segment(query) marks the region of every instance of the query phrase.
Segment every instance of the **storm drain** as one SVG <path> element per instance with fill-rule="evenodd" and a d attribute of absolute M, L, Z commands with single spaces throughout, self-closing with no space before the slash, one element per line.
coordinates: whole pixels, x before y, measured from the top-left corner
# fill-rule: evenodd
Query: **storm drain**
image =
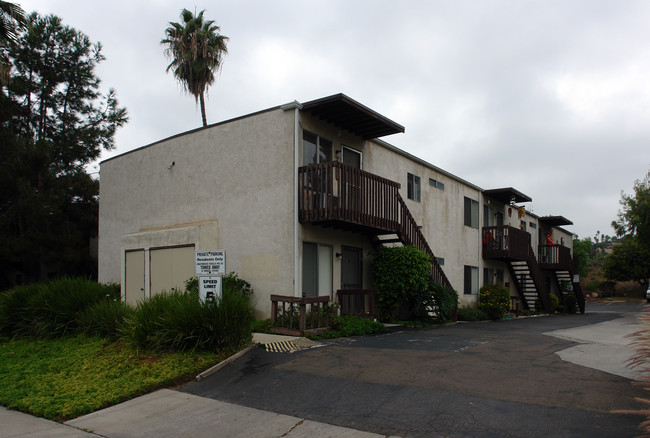
<path fill-rule="evenodd" d="M 296 339 L 278 341 L 266 343 L 264 345 L 267 352 L 273 352 L 278 353 L 287 352 L 291 353 L 297 351 L 305 349 L 314 348 L 325 346 L 323 344 L 316 342 L 303 338 L 294 338 Z"/>
<path fill-rule="evenodd" d="M 300 348 L 293 341 L 289 340 L 279 341 L 264 344 L 267 352 L 290 352 L 300 350 Z"/>

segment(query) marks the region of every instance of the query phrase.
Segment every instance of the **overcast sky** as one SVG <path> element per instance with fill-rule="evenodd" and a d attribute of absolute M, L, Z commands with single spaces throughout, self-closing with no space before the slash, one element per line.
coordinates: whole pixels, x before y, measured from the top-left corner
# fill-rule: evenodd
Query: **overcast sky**
<path fill-rule="evenodd" d="M 200 112 L 191 96 L 184 95 L 172 75 L 165 72 L 168 62 L 160 44 L 169 21 L 180 21 L 180 9 L 206 10 L 205 17 L 213 20 L 230 39 L 222 72 L 210 89 L 206 108 L 210 124 L 296 100 L 304 102 L 341 92 L 406 127 L 406 132 L 382 138 L 390 143 L 483 188 L 513 187 L 534 199 L 526 207 L 538 215 L 564 215 L 576 224 L 565 228 L 584 238 L 597 232 L 613 235 L 610 223 L 616 218 L 621 191 L 630 193 L 635 179 L 643 178 L 650 166 L 650 1 L 554 0 L 524 1 L 477 0 L 395 1 L 372 0 L 282 1 L 142 1 L 35 0 L 18 2 L 27 12 L 52 13 L 102 44 L 106 59 L 97 70 L 104 86 L 116 89 L 120 103 L 128 109 L 130 122 L 116 134 L 116 150 L 103 153 L 103 159 L 200 126 Z"/>

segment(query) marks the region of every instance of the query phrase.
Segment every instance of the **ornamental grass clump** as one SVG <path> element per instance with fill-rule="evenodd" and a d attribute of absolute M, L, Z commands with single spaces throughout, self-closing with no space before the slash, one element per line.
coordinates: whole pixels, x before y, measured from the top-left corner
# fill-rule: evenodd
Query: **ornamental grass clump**
<path fill-rule="evenodd" d="M 628 361 L 627 366 L 631 368 L 635 368 L 640 372 L 640 377 L 632 383 L 646 391 L 650 391 L 650 310 L 646 307 L 637 317 L 638 321 L 645 326 L 644 329 L 635 332 L 628 336 L 632 338 L 631 346 L 635 349 L 635 353 Z M 615 410 L 611 413 L 618 414 L 626 414 L 639 415 L 645 417 L 645 420 L 639 425 L 639 429 L 644 432 L 643 437 L 650 437 L 650 398 L 644 398 L 638 397 L 634 399 L 643 406 L 637 410 Z"/>
<path fill-rule="evenodd" d="M 247 345 L 251 340 L 251 323 L 254 318 L 249 296 L 224 286 L 222 297 L 201 302 L 197 293 L 191 292 L 164 292 L 139 303 L 132 313 L 127 316 L 123 332 L 125 337 L 133 342 L 140 348 L 156 351 L 190 351 L 194 350 L 213 351 L 217 350 L 234 351 Z"/>
<path fill-rule="evenodd" d="M 478 309 L 484 311 L 491 320 L 499 320 L 508 312 L 510 303 L 509 290 L 504 286 L 500 284 L 491 284 L 483 286 L 480 290 Z"/>
<path fill-rule="evenodd" d="M 119 289 L 112 285 L 101 284 L 87 279 L 77 278 L 64 278 L 43 283 L 38 283 L 16 287 L 0 294 L 0 333 L 10 337 L 25 337 L 52 338 L 80 332 L 80 316 L 89 308 L 103 301 L 120 299 Z"/>

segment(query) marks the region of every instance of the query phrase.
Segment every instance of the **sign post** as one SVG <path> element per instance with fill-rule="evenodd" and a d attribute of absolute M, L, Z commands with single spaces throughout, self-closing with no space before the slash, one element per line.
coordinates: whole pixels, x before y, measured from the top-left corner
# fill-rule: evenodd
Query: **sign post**
<path fill-rule="evenodd" d="M 222 276 L 225 275 L 226 263 L 226 257 L 225 250 L 203 250 L 199 251 L 195 251 L 195 274 L 198 278 L 199 286 L 199 296 L 202 301 L 219 298 L 222 296 Z"/>
<path fill-rule="evenodd" d="M 199 276 L 199 296 L 202 301 L 213 300 L 222 295 L 222 276 Z"/>

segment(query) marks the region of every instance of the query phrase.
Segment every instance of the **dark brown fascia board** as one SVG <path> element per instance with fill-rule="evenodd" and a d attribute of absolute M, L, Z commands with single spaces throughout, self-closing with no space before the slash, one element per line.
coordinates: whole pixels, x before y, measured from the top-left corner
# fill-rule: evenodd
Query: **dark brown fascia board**
<path fill-rule="evenodd" d="M 538 221 L 548 225 L 552 227 L 557 227 L 565 225 L 573 225 L 572 221 L 562 216 L 544 216 L 539 218 Z"/>
<path fill-rule="evenodd" d="M 532 198 L 515 189 L 511 187 L 507 187 L 505 188 L 501 188 L 484 190 L 485 195 L 496 199 L 509 205 L 511 199 L 514 197 L 514 201 L 517 203 L 527 202 L 531 202 Z"/>
<path fill-rule="evenodd" d="M 366 140 L 392 134 L 405 132 L 405 127 L 380 114 L 368 107 L 354 100 L 342 93 L 310 101 L 302 104 L 302 110 L 313 113 L 316 117 L 321 117 L 328 122 L 339 125 L 343 128 L 357 134 Z"/>

